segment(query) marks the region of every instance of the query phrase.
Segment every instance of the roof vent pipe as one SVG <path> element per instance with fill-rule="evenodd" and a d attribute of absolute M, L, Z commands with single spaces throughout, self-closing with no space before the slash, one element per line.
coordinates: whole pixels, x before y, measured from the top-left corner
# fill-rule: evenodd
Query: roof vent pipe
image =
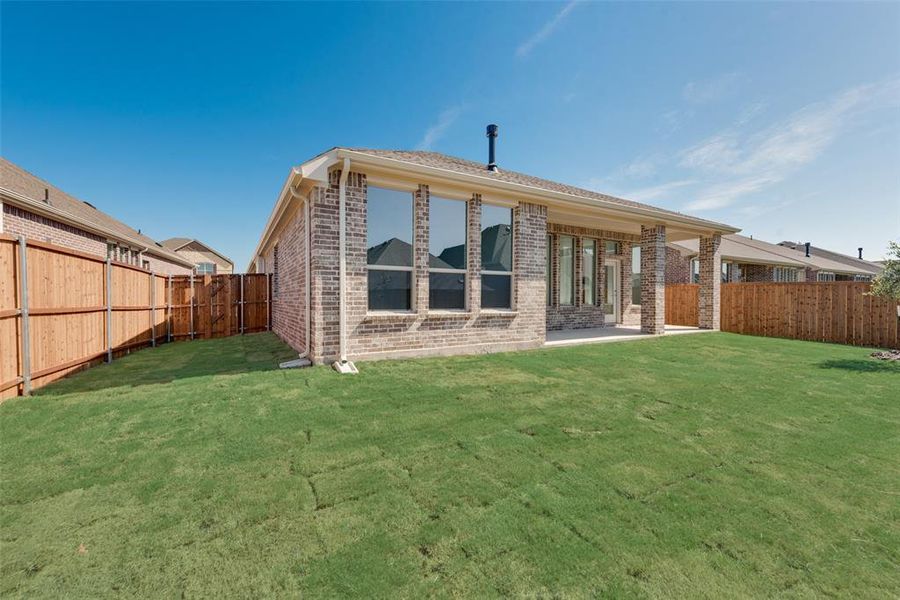
<path fill-rule="evenodd" d="M 805 255 L 806 257 L 810 257 L 810 242 L 806 242 L 805 245 Z"/>
<path fill-rule="evenodd" d="M 494 172 L 499 171 L 495 159 L 495 145 L 498 134 L 498 126 L 495 124 L 489 124 L 486 129 L 486 134 L 489 140 L 489 161 L 487 167 L 488 170 Z"/>
<path fill-rule="evenodd" d="M 858 249 L 858 257 L 861 261 L 863 258 L 863 249 L 864 248 L 860 247 Z"/>

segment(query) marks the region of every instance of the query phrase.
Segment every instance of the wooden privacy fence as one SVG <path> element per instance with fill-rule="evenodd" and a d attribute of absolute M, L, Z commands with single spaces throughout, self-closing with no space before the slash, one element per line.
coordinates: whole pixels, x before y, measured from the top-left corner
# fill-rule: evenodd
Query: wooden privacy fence
<path fill-rule="evenodd" d="M 220 337 L 270 329 L 269 275 L 258 275 L 166 276 L 47 243 L 0 234 L 0 399 L 30 392 L 72 372 L 103 360 L 107 361 L 135 349 L 173 340 Z"/>
<path fill-rule="evenodd" d="M 808 283 L 722 283 L 720 323 L 720 330 L 744 334 L 866 346 L 889 347 L 900 347 L 900 332 L 898 328 L 898 302 L 869 295 L 871 284 L 864 282 L 812 282 Z M 697 310 L 699 285 L 695 284 L 666 285 L 666 323 L 698 326 Z"/>

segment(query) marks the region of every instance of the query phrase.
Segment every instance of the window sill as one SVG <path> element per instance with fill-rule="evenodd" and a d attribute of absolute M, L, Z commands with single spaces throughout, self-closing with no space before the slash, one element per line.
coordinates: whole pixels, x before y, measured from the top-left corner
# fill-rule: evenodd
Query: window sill
<path fill-rule="evenodd" d="M 473 312 L 469 310 L 459 309 L 436 309 L 427 311 L 427 317 L 455 317 L 466 318 L 472 316 Z"/>
<path fill-rule="evenodd" d="M 365 316 L 366 320 L 391 319 L 413 319 L 417 317 L 419 313 L 412 311 L 393 311 L 387 310 L 381 311 L 378 310 L 374 311 L 368 311 Z"/>
<path fill-rule="evenodd" d="M 503 316 L 514 317 L 518 315 L 518 311 L 511 309 L 493 309 L 490 308 L 486 309 L 481 309 L 480 314 L 490 316 Z"/>

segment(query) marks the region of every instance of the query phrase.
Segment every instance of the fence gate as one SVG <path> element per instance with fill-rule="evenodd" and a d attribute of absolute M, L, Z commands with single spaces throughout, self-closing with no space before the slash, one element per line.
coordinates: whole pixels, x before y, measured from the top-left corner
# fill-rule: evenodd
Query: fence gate
<path fill-rule="evenodd" d="M 234 309 L 232 296 L 233 282 L 234 278 L 229 275 L 218 275 L 204 277 L 204 283 L 209 289 L 210 320 L 208 337 L 225 337 L 234 334 L 232 319 Z"/>

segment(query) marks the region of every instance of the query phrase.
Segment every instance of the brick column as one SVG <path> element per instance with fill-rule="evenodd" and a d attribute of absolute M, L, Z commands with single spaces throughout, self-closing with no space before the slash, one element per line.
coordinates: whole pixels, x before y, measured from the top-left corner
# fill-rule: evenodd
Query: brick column
<path fill-rule="evenodd" d="M 641 332 L 659 335 L 664 333 L 665 309 L 665 285 L 666 231 L 664 225 L 641 226 L 641 267 L 640 271 L 641 291 Z"/>
<path fill-rule="evenodd" d="M 477 313 L 480 309 L 481 301 L 481 194 L 473 194 L 472 198 L 467 203 L 467 242 L 468 298 L 467 306 L 469 310 Z"/>
<path fill-rule="evenodd" d="M 718 330 L 720 326 L 721 257 L 721 236 L 717 234 L 710 236 L 702 236 L 699 241 L 699 326 L 704 329 L 711 329 Z"/>
<path fill-rule="evenodd" d="M 429 245 L 429 190 L 427 185 L 420 185 L 414 195 L 415 206 L 414 211 L 414 233 L 415 237 L 413 241 L 414 248 L 413 255 L 414 260 L 413 269 L 413 298 L 415 310 L 420 314 L 427 312 L 429 304 L 429 277 L 428 273 Z"/>
<path fill-rule="evenodd" d="M 622 254 L 621 259 L 620 288 L 619 292 L 620 310 L 620 316 L 623 321 L 628 309 L 631 304 L 632 284 L 632 242 L 623 241 L 620 245 Z"/>

